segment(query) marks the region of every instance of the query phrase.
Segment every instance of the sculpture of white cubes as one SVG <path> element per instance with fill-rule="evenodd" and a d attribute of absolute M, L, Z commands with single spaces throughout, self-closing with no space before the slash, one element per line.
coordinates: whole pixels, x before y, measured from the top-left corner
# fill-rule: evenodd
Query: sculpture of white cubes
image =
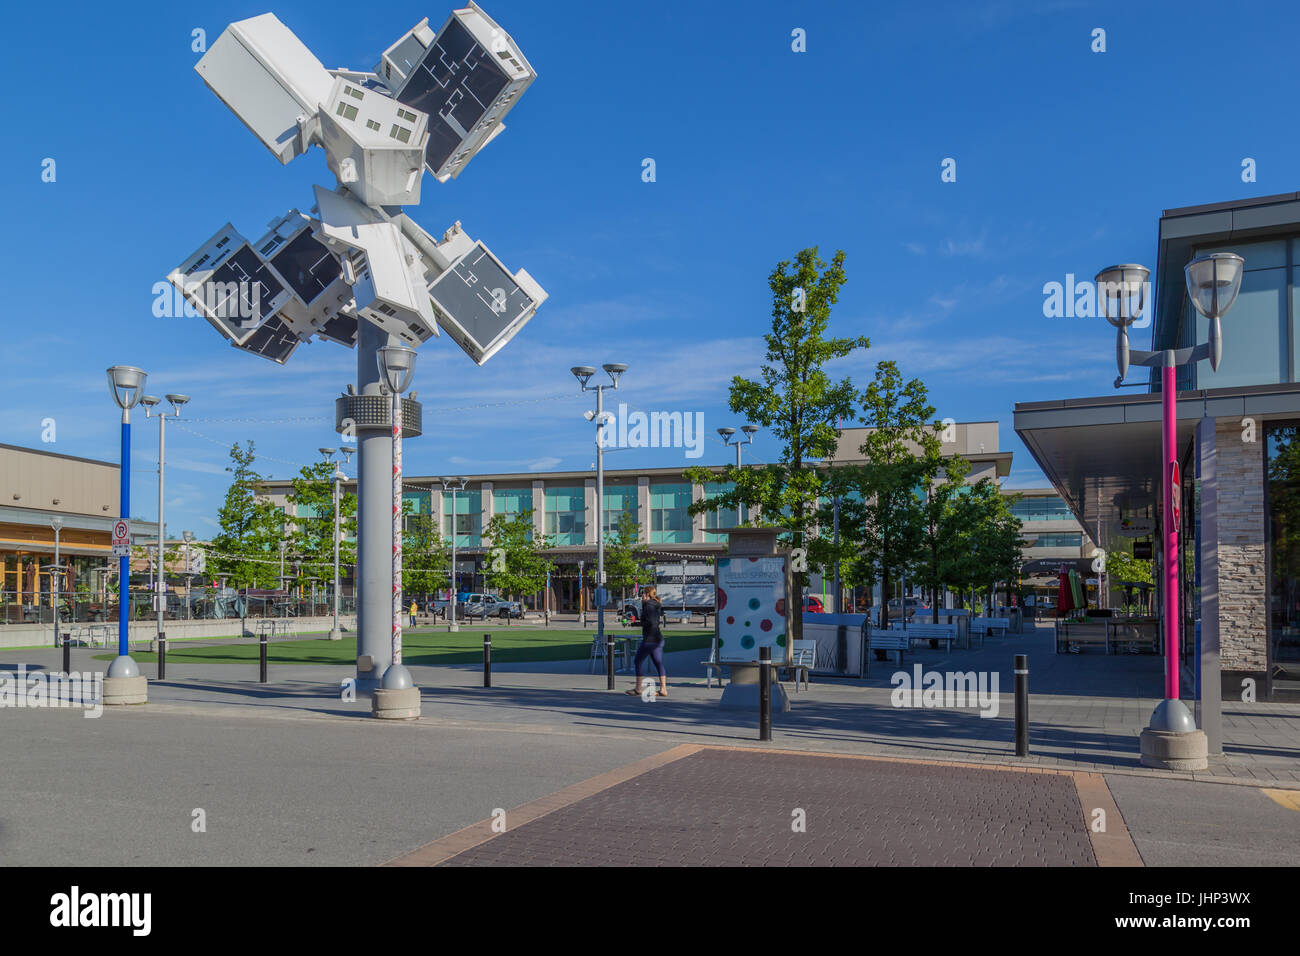
<path fill-rule="evenodd" d="M 426 115 L 394 100 L 377 89 L 367 89 L 340 76 L 336 81 L 330 97 L 319 115 L 320 138 L 326 152 L 328 166 L 335 176 L 365 203 L 370 206 L 419 204 L 425 145 L 428 137 Z"/>

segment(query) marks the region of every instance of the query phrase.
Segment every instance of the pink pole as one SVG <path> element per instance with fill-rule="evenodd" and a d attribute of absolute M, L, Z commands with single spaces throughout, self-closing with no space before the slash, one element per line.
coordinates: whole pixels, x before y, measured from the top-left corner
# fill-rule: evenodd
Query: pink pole
<path fill-rule="evenodd" d="M 1173 497 L 1172 479 L 1176 462 L 1176 399 L 1175 366 L 1166 363 L 1162 370 L 1162 418 L 1164 521 L 1164 623 L 1166 666 L 1165 699 L 1175 700 L 1179 699 L 1179 617 L 1180 607 L 1178 599 L 1178 548 L 1179 528 L 1174 518 L 1176 507 Z"/>

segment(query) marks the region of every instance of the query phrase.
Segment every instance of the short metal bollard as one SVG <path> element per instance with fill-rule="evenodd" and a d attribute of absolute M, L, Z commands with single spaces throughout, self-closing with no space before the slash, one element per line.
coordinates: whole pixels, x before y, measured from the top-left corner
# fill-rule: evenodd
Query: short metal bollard
<path fill-rule="evenodd" d="M 759 716 L 761 741 L 768 741 L 772 740 L 771 709 L 771 647 L 765 646 L 760 648 L 759 698 L 760 710 Z"/>
<path fill-rule="evenodd" d="M 62 662 L 63 672 L 65 675 L 70 674 L 71 669 L 70 664 L 70 647 L 69 634 L 65 633 L 61 635 L 62 647 Z"/>
<path fill-rule="evenodd" d="M 614 659 L 615 651 L 615 639 L 612 633 L 607 633 L 606 648 L 607 670 L 607 690 L 616 690 L 615 675 L 615 663 Z"/>
<path fill-rule="evenodd" d="M 165 632 L 159 632 L 158 639 L 157 672 L 158 679 L 161 680 L 165 678 L 166 659 L 166 641 Z"/>
<path fill-rule="evenodd" d="M 267 670 L 268 672 L 267 651 L 268 645 L 266 632 L 264 630 L 260 637 L 259 644 L 259 666 L 260 672 L 259 681 L 263 683 L 267 682 L 268 678 Z"/>
<path fill-rule="evenodd" d="M 491 637 L 490 633 L 485 633 L 483 637 L 483 685 L 486 689 L 491 687 Z"/>
<path fill-rule="evenodd" d="M 1015 716 L 1016 755 L 1021 757 L 1029 755 L 1028 726 L 1028 676 L 1027 655 L 1014 655 Z"/>

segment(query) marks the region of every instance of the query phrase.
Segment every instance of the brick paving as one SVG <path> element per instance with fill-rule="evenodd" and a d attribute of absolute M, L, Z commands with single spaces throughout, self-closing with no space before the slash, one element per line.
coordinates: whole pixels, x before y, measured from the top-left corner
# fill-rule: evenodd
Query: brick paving
<path fill-rule="evenodd" d="M 506 813 L 506 830 L 440 863 L 452 866 L 526 865 L 531 866 L 625 865 L 700 866 L 1097 866 L 1074 775 L 752 750 L 705 748 L 606 788 L 513 828 Z M 795 830 L 795 810 L 805 813 L 806 833 Z"/>

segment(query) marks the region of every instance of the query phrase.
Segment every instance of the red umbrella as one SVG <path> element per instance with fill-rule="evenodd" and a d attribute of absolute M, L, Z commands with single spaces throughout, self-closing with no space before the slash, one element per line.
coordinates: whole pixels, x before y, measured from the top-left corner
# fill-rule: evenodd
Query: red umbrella
<path fill-rule="evenodd" d="M 1057 605 L 1057 616 L 1062 617 L 1074 608 L 1072 589 L 1069 584 L 1067 571 L 1063 568 L 1059 573 Z"/>

